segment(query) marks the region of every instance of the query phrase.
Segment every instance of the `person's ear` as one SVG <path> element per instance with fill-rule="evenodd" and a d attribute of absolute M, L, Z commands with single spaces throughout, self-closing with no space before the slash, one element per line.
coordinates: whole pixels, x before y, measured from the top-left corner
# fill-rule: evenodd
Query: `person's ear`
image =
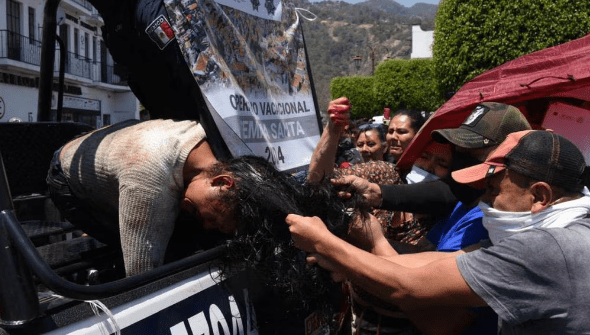
<path fill-rule="evenodd" d="M 536 213 L 541 211 L 550 206 L 553 202 L 553 192 L 551 186 L 545 182 L 535 182 L 530 187 L 530 191 L 533 197 L 533 203 L 531 209 L 531 213 Z"/>
<path fill-rule="evenodd" d="M 181 202 L 180 207 L 181 205 L 181 210 L 186 212 L 190 212 L 192 209 L 193 208 L 190 201 L 186 197 L 182 199 Z"/>
<path fill-rule="evenodd" d="M 220 187 L 225 190 L 227 190 L 233 187 L 234 187 L 234 180 L 232 176 L 226 174 L 224 175 L 219 175 L 211 179 L 211 185 L 215 187 Z"/>

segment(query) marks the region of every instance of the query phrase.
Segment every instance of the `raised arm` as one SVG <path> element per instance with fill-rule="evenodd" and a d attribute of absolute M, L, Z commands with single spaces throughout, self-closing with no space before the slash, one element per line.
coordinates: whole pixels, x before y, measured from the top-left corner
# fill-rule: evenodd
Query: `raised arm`
<path fill-rule="evenodd" d="M 327 176 L 331 175 L 333 171 L 338 147 L 338 142 L 345 128 L 345 125 L 350 122 L 350 103 L 347 98 L 341 97 L 330 102 L 328 109 L 328 113 L 330 117 L 319 141 L 312 155 L 309 168 L 309 172 L 307 180 L 308 183 L 319 183 Z"/>

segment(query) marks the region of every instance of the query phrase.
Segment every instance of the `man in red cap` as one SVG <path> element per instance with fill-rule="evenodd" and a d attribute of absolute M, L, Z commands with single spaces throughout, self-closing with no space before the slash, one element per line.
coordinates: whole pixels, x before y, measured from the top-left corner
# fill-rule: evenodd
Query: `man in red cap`
<path fill-rule="evenodd" d="M 404 255 L 398 255 L 376 230 L 373 234 L 373 254 L 363 251 L 332 235 L 318 218 L 303 217 L 291 214 L 286 219 L 296 246 L 308 253 L 308 262 L 317 264 L 333 272 L 335 278 L 347 278 L 384 300 L 395 303 L 428 332 L 428 325 L 433 327 L 444 326 L 451 330 L 454 324 L 448 313 L 457 312 L 457 308 L 489 306 L 497 313 L 501 321 L 503 334 L 577 334 L 590 332 L 590 267 L 590 259 L 586 255 L 590 250 L 590 194 L 585 186 L 590 178 L 582 153 L 572 142 L 549 131 L 529 131 L 514 132 L 481 164 L 454 172 L 452 177 L 458 182 L 486 189 L 480 208 L 484 213 L 484 224 L 490 232 L 490 242 L 452 253 L 435 252 Z M 433 318 L 425 318 L 427 311 L 436 311 L 441 323 L 436 323 Z"/>

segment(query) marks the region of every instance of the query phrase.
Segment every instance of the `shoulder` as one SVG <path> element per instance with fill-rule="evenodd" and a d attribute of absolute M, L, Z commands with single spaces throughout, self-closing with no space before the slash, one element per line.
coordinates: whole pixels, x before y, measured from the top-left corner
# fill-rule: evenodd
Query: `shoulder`
<path fill-rule="evenodd" d="M 535 228 L 511 236 L 504 239 L 498 243 L 461 256 L 460 259 L 464 264 L 475 267 L 479 264 L 484 263 L 493 263 L 500 267 L 509 267 L 520 268 L 528 272 L 545 272 L 550 268 L 558 271 L 567 267 L 566 263 L 569 256 L 574 250 L 568 251 L 568 249 L 587 250 L 578 248 L 586 248 L 590 247 L 590 237 L 583 237 L 587 246 L 580 245 L 580 241 L 579 237 L 572 239 L 572 232 L 567 228 Z"/>
<path fill-rule="evenodd" d="M 184 120 L 180 121 L 174 120 L 155 119 L 138 123 L 119 131 L 119 135 L 146 137 L 151 139 L 151 142 L 155 142 L 164 140 L 177 141 L 196 136 L 201 137 L 206 136 L 202 127 L 197 121 Z"/>
<path fill-rule="evenodd" d="M 117 174 L 122 181 L 128 178 L 134 180 L 146 179 L 159 181 L 173 179 L 179 184 L 182 179 L 182 169 L 191 150 L 206 137 L 203 129 L 196 121 L 151 120 L 139 123 L 120 132 L 114 136 L 110 142 L 112 149 L 105 155 L 113 172 Z"/>

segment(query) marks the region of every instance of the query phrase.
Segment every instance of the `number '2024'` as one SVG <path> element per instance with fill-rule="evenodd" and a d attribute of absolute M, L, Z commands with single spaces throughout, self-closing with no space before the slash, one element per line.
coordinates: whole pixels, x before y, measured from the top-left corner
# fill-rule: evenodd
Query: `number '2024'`
<path fill-rule="evenodd" d="M 276 147 L 278 148 L 272 147 L 266 147 L 265 153 L 267 154 L 267 161 L 271 162 L 275 165 L 279 164 L 279 162 L 284 164 L 285 162 L 285 158 L 283 154 L 280 146 Z"/>

